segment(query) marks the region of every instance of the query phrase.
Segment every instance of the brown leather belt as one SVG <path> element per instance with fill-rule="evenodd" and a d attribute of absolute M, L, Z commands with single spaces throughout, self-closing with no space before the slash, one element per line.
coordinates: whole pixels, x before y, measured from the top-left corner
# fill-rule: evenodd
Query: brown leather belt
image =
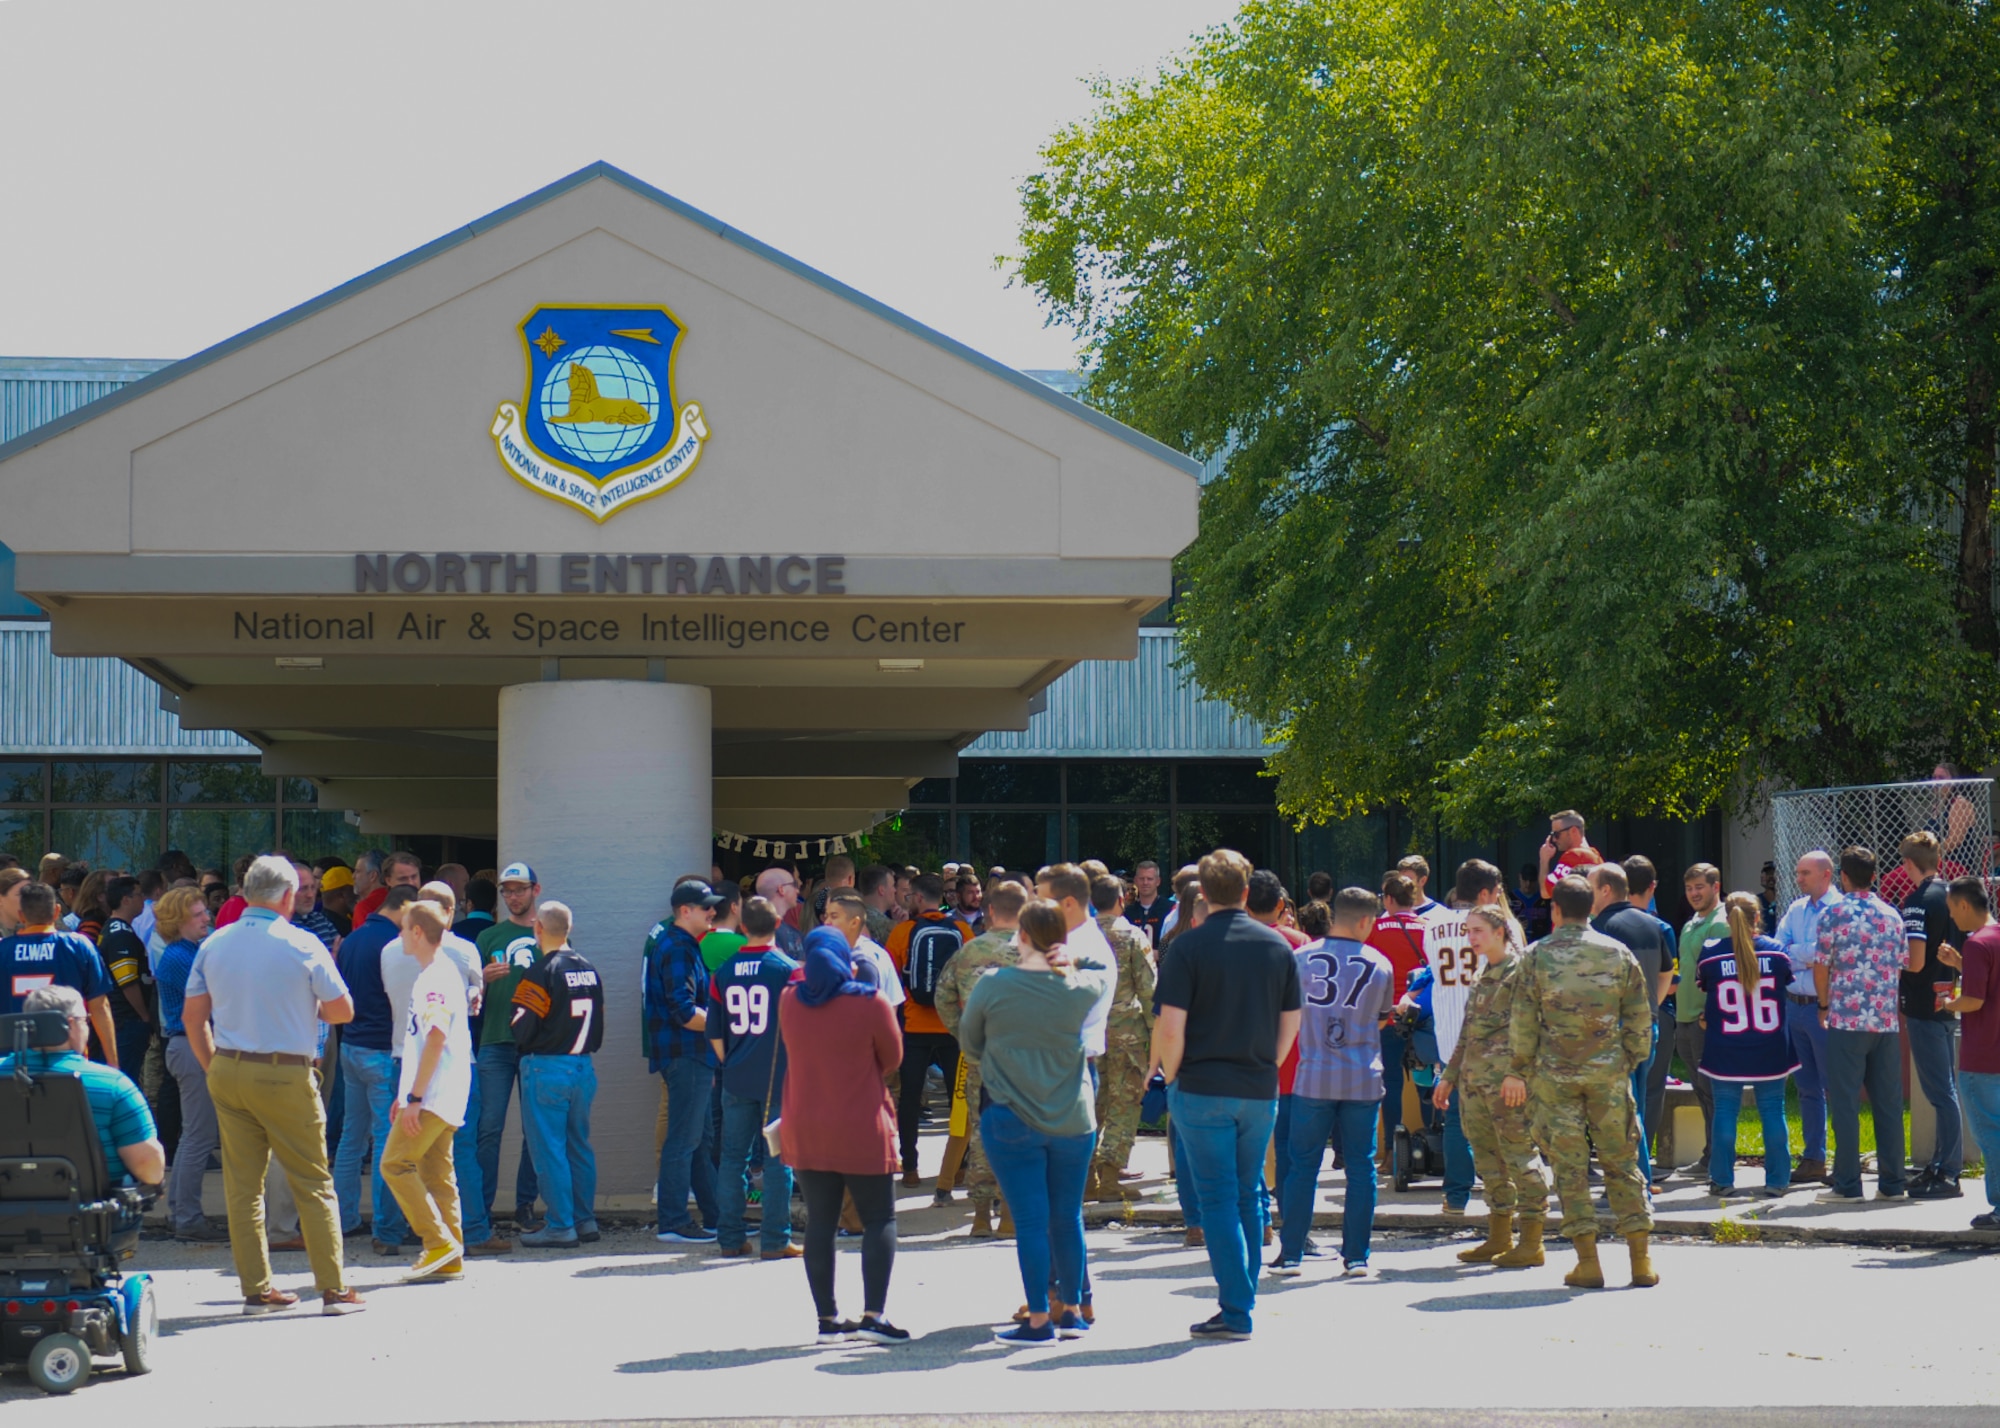
<path fill-rule="evenodd" d="M 308 1067 L 312 1064 L 312 1058 L 302 1055 L 286 1053 L 256 1053 L 218 1048 L 214 1055 L 246 1062 L 261 1064 Z"/>

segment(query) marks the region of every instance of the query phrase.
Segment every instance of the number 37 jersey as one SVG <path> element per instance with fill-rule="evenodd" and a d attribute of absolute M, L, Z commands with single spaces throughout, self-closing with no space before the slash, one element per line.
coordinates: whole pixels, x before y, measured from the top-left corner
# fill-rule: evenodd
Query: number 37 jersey
<path fill-rule="evenodd" d="M 1786 990 L 1792 979 L 1791 961 L 1774 940 L 1760 936 L 1755 939 L 1759 978 L 1753 992 L 1746 994 L 1739 978 L 1735 951 L 1731 937 L 1712 938 L 1703 944 L 1696 972 L 1697 983 L 1708 993 L 1703 1050 L 1699 1070 L 1714 1079 L 1740 1082 L 1781 1080 L 1800 1068 L 1793 1052 L 1786 1020 Z"/>
<path fill-rule="evenodd" d="M 741 1098 L 763 1101 L 775 1080 L 781 1081 L 785 1068 L 779 1064 L 774 1077 L 772 1059 L 777 1052 L 778 1001 L 786 986 L 802 977 L 801 967 L 773 947 L 742 949 L 721 963 L 713 974 L 707 1028 L 710 1039 L 723 1042 L 723 1058 L 720 1076 L 722 1088 Z"/>

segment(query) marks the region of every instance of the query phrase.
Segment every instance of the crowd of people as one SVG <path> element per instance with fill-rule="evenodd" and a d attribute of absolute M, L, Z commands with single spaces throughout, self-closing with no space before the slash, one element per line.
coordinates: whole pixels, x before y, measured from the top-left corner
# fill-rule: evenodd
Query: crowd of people
<path fill-rule="evenodd" d="M 822 1341 L 908 1339 L 887 1317 L 899 1189 L 923 1188 L 919 1129 L 939 1117 L 947 1133 L 933 1201 L 967 1190 L 973 1238 L 1013 1238 L 1026 1301 L 997 1335 L 1031 1345 L 1085 1336 L 1097 1319 L 1083 1229 L 1086 1202 L 1125 1202 L 1139 1125 L 1165 1125 L 1188 1244 L 1206 1248 L 1219 1304 L 1196 1339 L 1248 1337 L 1261 1277 L 1303 1273 L 1327 1153 L 1345 1174 L 1339 1273 L 1368 1276 L 1380 1156 L 1406 1117 L 1443 1141 L 1443 1213 L 1461 1217 L 1482 1184 L 1487 1234 L 1457 1258 L 1507 1269 L 1542 1265 L 1551 1180 L 1575 1262 L 1564 1283 L 1601 1288 L 1593 1157 L 1637 1286 L 1658 1283 L 1648 1241 L 1670 1061 L 1679 1058 L 1701 1107 L 1706 1145 L 1689 1171 L 1723 1199 L 1825 1181 L 1822 1199 L 1862 1200 L 1861 1105 L 1873 1116 L 1878 1199 L 1958 1197 L 1961 1105 L 1982 1144 L 2000 1145 L 2000 944 L 1983 878 L 1941 876 L 1939 836 L 1919 829 L 1900 841 L 1894 907 L 1870 849 L 1815 850 L 1797 862 L 1798 897 L 1781 912 L 1697 862 L 1683 876 L 1690 916 L 1677 931 L 1657 915 L 1657 869 L 1642 855 L 1614 862 L 1591 847 L 1581 815 L 1559 812 L 1537 863 L 1514 882 L 1480 858 L 1461 863 L 1440 902 L 1423 857 L 1406 857 L 1371 889 L 1312 874 L 1301 898 L 1227 848 L 1175 872 L 1062 863 L 1031 871 L 862 867 L 836 854 L 813 883 L 783 865 L 733 883 L 716 868 L 671 879 L 643 950 L 644 1056 L 659 1079 L 655 1237 L 736 1257 L 802 1259 Z M 33 872 L 0 857 L 0 1011 L 62 1011 L 68 1038 L 30 1053 L 37 1068 L 85 1075 L 112 1170 L 162 1189 L 176 1239 L 230 1244 L 247 1314 L 291 1309 L 299 1298 L 273 1282 L 272 1251 L 304 1250 L 325 1314 L 363 1309 L 346 1276 L 346 1240 L 364 1235 L 415 1280 L 462 1277 L 467 1259 L 599 1240 L 592 1113 L 607 1007 L 588 932 L 522 861 L 476 874 L 400 852 L 310 863 L 277 852 L 206 873 L 175 851 L 135 875 L 47 858 Z M 1899 1034 L 1904 1030 L 1938 1129 L 1927 1164 L 1905 1167 Z M 1746 1088 L 1763 1127 L 1764 1185 L 1737 1185 L 1737 1119 Z M 842 1234 L 860 1240 L 861 1316 L 839 1312 L 834 1251 Z M 524 1142 L 503 1202 L 501 1140 L 517 1089 Z M 219 1156 L 227 1215 L 220 1226 L 203 1213 L 202 1179 Z M 2000 1182 L 1988 1157 L 1988 1208 L 1972 1224 L 2000 1229 Z M 1793 1160 L 1786 1086 L 1796 1084 L 1804 1154 Z"/>

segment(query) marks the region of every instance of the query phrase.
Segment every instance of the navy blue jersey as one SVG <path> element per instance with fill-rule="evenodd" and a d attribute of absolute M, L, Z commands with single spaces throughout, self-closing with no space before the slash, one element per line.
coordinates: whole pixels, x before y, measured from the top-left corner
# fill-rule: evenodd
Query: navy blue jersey
<path fill-rule="evenodd" d="M 18 1014 L 27 995 L 41 986 L 62 985 L 76 989 L 87 1001 L 111 995 L 112 981 L 97 950 L 83 935 L 52 927 L 0 939 L 0 1014 Z"/>
<path fill-rule="evenodd" d="M 723 1089 L 743 1099 L 763 1100 L 773 1084 L 772 1058 L 778 1049 L 777 1012 L 779 998 L 785 987 L 801 976 L 800 965 L 772 947 L 744 948 L 721 963 L 713 974 L 707 1028 L 709 1038 L 723 1043 L 723 1055 L 720 1076 Z M 775 1073 L 779 1080 L 785 1075 L 782 1062 Z"/>
<path fill-rule="evenodd" d="M 1746 996 L 1739 980 L 1732 938 L 1725 936 L 1704 941 L 1695 973 L 1698 985 L 1708 994 L 1705 1032 L 1700 1071 L 1714 1079 L 1740 1082 L 1781 1080 L 1800 1068 L 1792 1049 L 1786 1019 L 1786 990 L 1793 976 L 1789 958 L 1772 938 L 1756 937 L 1759 980 L 1753 996 Z"/>

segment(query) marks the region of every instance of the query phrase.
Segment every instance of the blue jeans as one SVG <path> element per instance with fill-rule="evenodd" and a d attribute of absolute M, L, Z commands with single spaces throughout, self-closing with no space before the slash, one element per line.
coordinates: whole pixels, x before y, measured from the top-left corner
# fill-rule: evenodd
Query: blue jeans
<path fill-rule="evenodd" d="M 1446 1203 L 1462 1211 L 1468 1203 L 1475 1180 L 1475 1169 L 1471 1149 L 1462 1129 L 1459 1090 L 1454 1084 L 1446 1110 L 1443 1129 L 1445 1156 L 1443 1196 Z"/>
<path fill-rule="evenodd" d="M 524 1134 L 541 1168 L 541 1194 L 547 1206 L 547 1229 L 559 1233 L 593 1225 L 597 1170 L 590 1139 L 590 1111 L 597 1087 L 593 1063 L 588 1055 L 531 1055 L 520 1058 Z"/>
<path fill-rule="evenodd" d="M 1960 1070 L 1959 1085 L 1965 1112 L 1985 1163 L 1985 1186 L 1989 1207 L 2000 1213 L 2000 1074 Z"/>
<path fill-rule="evenodd" d="M 716 1227 L 720 1249 L 729 1250 L 745 1244 L 747 1199 L 753 1146 L 762 1145 L 762 1127 L 782 1110 L 782 1085 L 774 1085 L 772 1106 L 768 1114 L 763 1099 L 740 1097 L 725 1089 L 721 1090 L 722 1133 L 716 1195 L 719 1213 Z M 780 1253 L 790 1242 L 791 1174 L 780 1158 L 767 1155 L 764 1164 L 763 1211 L 759 1251 L 766 1255 Z"/>
<path fill-rule="evenodd" d="M 343 1129 L 332 1173 L 344 1233 L 353 1233 L 361 1223 L 360 1188 L 362 1167 L 365 1161 L 372 1174 L 373 1237 L 390 1245 L 399 1245 L 408 1229 L 407 1221 L 380 1174 L 379 1161 L 390 1130 L 390 1115 L 398 1088 L 399 1070 L 390 1052 L 342 1045 L 340 1051 L 344 1083 Z"/>
<path fill-rule="evenodd" d="M 1650 1188 L 1652 1173 L 1649 1145 L 1650 1126 L 1647 1109 L 1647 1088 L 1654 1059 L 1657 1054 L 1659 1029 L 1657 1019 L 1652 1024 L 1653 1048 L 1642 1063 L 1634 1070 L 1631 1080 L 1634 1100 L 1639 1122 L 1639 1133 L 1637 1141 L 1638 1168 L 1644 1184 Z"/>
<path fill-rule="evenodd" d="M 517 1047 L 509 1042 L 480 1046 L 476 1059 L 481 1107 L 477 1135 L 477 1157 L 483 1207 L 490 1219 L 499 1181 L 501 1143 L 521 1059 Z M 532 1208 L 538 1196 L 538 1185 L 529 1144 L 525 1137 L 517 1170 L 515 1206 Z"/>
<path fill-rule="evenodd" d="M 1221 1317 L 1228 1326 L 1243 1333 L 1251 1331 L 1264 1228 L 1262 1168 L 1275 1123 L 1277 1100 L 1207 1096 L 1184 1092 L 1177 1083 L 1169 1086 L 1170 1106 L 1189 1162 L 1200 1206 L 1208 1256 L 1219 1293 Z"/>
<path fill-rule="evenodd" d="M 1802 1127 L 1802 1159 L 1824 1163 L 1827 1158 L 1827 1131 L 1828 1115 L 1826 1085 L 1827 1031 L 1820 1021 L 1815 997 L 1803 1000 L 1787 997 L 1787 1027 L 1791 1048 L 1799 1063 L 1795 1078 L 1798 1087 Z"/>
<path fill-rule="evenodd" d="M 656 1229 L 662 1233 L 689 1227 L 691 1220 L 686 1207 L 691 1189 L 704 1226 L 715 1227 L 719 1220 L 716 1170 L 712 1152 L 712 1124 L 709 1113 L 716 1068 L 689 1054 L 671 1059 L 661 1074 L 668 1093 L 668 1128 L 661 1149 L 658 1172 Z"/>
<path fill-rule="evenodd" d="M 1178 1126 L 1173 1123 L 1170 1109 L 1169 1116 L 1169 1132 L 1173 1162 L 1173 1170 L 1178 1202 L 1182 1210 L 1184 1225 L 1188 1230 L 1199 1230 L 1202 1224 L 1200 1207 L 1192 1164 L 1188 1157 Z"/>
<path fill-rule="evenodd" d="M 1053 1136 L 1034 1130 L 1003 1104 L 992 1101 L 981 1115 L 979 1131 L 987 1159 L 1014 1220 L 1018 1261 L 1030 1313 L 1048 1314 L 1051 1283 L 1062 1303 L 1080 1303 L 1086 1255 L 1082 1214 L 1083 1196 L 1096 1137 L 1092 1132 L 1074 1136 Z"/>
<path fill-rule="evenodd" d="M 1785 1081 L 1747 1082 L 1754 1094 L 1761 1121 L 1765 1145 L 1766 1186 L 1775 1190 L 1788 1188 L 1792 1166 L 1789 1145 L 1789 1129 L 1785 1112 Z M 1716 1107 L 1714 1148 L 1710 1163 L 1710 1181 L 1725 1189 L 1733 1188 L 1736 1162 L 1737 1129 L 1741 1105 L 1741 1093 L 1746 1083 L 1710 1078 Z"/>
<path fill-rule="evenodd" d="M 1862 1192 L 1859 1134 L 1861 1092 L 1866 1086 L 1877 1143 L 1879 1190 L 1892 1194 L 1905 1189 L 1905 1174 L 1900 1039 L 1897 1033 L 1829 1029 L 1827 1036 L 1828 1064 L 1827 1091 L 1835 1154 L 1829 1188 L 1842 1195 L 1859 1196 Z"/>
<path fill-rule="evenodd" d="M 1904 1019 L 1913 1065 L 1923 1096 L 1935 1112 L 1936 1127 L 1933 1150 L 1927 1169 L 1941 1177 L 1957 1181 L 1963 1168 L 1963 1124 L 1955 1080 L 1955 1028 L 1952 1020 L 1928 1020 L 1911 1017 Z"/>
<path fill-rule="evenodd" d="M 1329 1142 L 1337 1135 L 1346 1169 L 1346 1190 L 1343 1213 L 1342 1254 L 1344 1264 L 1366 1264 L 1377 1197 L 1377 1183 L 1374 1163 L 1380 1102 L 1325 1100 L 1294 1095 L 1289 1141 L 1289 1173 L 1283 1184 L 1283 1218 L 1280 1259 L 1288 1264 L 1301 1261 L 1311 1223 L 1317 1183 Z"/>
<path fill-rule="evenodd" d="M 480 1079 L 476 1073 L 471 1077 L 465 1117 L 453 1137 L 452 1159 L 459 1196 L 465 1246 L 483 1244 L 494 1236 L 477 1155 L 481 1099 Z"/>

